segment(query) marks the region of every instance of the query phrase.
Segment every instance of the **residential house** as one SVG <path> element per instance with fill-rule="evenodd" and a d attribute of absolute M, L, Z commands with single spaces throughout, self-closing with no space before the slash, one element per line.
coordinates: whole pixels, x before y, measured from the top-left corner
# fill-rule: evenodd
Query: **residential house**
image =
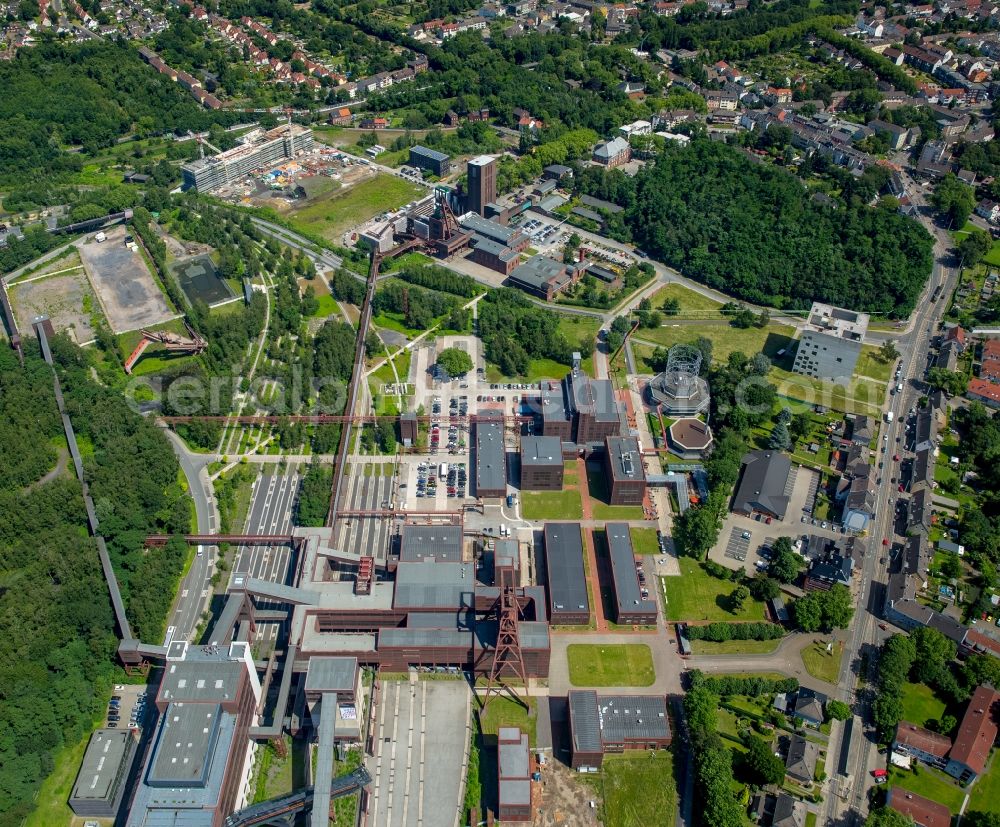
<path fill-rule="evenodd" d="M 842 517 L 842 525 L 847 530 L 859 534 L 865 532 L 875 515 L 877 496 L 874 479 L 867 473 L 851 480 L 848 488 L 845 493 Z"/>
<path fill-rule="evenodd" d="M 956 736 L 945 771 L 965 784 L 974 782 L 985 768 L 989 754 L 996 741 L 998 733 L 997 715 L 1000 710 L 1000 694 L 992 686 L 982 685 L 973 694 Z"/>
<path fill-rule="evenodd" d="M 926 487 L 922 487 L 912 493 L 910 500 L 908 518 L 908 531 L 913 535 L 920 535 L 923 539 L 928 536 L 933 525 L 932 508 L 932 491 Z"/>
<path fill-rule="evenodd" d="M 818 728 L 823 723 L 825 718 L 824 709 L 827 698 L 823 694 L 804 687 L 800 687 L 796 696 L 792 717 L 804 724 Z"/>
<path fill-rule="evenodd" d="M 851 434 L 851 441 L 858 445 L 869 446 L 874 436 L 874 423 L 871 417 L 866 415 L 856 414 L 852 423 Z"/>
<path fill-rule="evenodd" d="M 925 798 L 900 787 L 891 787 L 886 794 L 886 806 L 891 809 L 911 819 L 916 827 L 950 827 L 952 819 L 950 810 L 946 806 Z"/>
<path fill-rule="evenodd" d="M 797 734 L 790 735 L 785 765 L 786 769 L 786 775 L 801 783 L 811 783 L 814 779 L 816 767 L 819 756 L 819 749 L 818 745 Z"/>
<path fill-rule="evenodd" d="M 1000 203 L 987 199 L 982 199 L 977 204 L 975 208 L 975 214 L 985 219 L 993 224 L 997 223 L 1000 213 Z"/>
<path fill-rule="evenodd" d="M 936 430 L 936 423 L 932 412 L 925 408 L 918 411 L 915 426 L 915 433 L 913 450 L 917 452 L 925 450 L 933 450 L 935 446 Z"/>
<path fill-rule="evenodd" d="M 628 162 L 631 158 L 631 149 L 628 141 L 621 137 L 617 137 L 597 146 L 593 153 L 593 161 L 609 168 L 620 166 Z"/>
<path fill-rule="evenodd" d="M 981 350 L 981 365 L 979 373 L 980 377 L 991 382 L 1000 383 L 1000 339 L 987 339 L 983 344 Z"/>
<path fill-rule="evenodd" d="M 773 815 L 770 823 L 772 827 L 805 827 L 807 812 L 807 808 L 805 803 L 786 793 L 779 794 L 775 801 Z"/>
<path fill-rule="evenodd" d="M 930 731 L 907 721 L 901 721 L 897 726 L 895 737 L 892 744 L 892 751 L 901 755 L 911 757 L 927 765 L 943 769 L 947 763 L 947 757 L 952 747 L 951 739 L 941 734 Z"/>
<path fill-rule="evenodd" d="M 994 383 L 980 378 L 970 379 L 966 395 L 969 398 L 981 402 L 988 407 L 996 409 L 1000 408 L 1000 385 Z"/>

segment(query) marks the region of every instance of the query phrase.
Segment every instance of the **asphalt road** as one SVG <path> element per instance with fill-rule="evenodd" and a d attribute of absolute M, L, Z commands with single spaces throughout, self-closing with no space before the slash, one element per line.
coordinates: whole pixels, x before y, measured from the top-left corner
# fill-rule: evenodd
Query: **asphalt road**
<path fill-rule="evenodd" d="M 182 581 L 178 599 L 171 614 L 169 625 L 175 626 L 174 639 L 190 640 L 211 593 L 211 578 L 218 550 L 216 546 L 200 547 L 188 572 Z M 218 518 L 212 485 L 207 472 L 208 459 L 187 449 L 180 437 L 168 429 L 165 433 L 170 441 L 188 483 L 188 488 L 194 501 L 198 532 L 211 533 L 218 531 Z"/>
<path fill-rule="evenodd" d="M 904 460 L 906 414 L 922 394 L 922 379 L 930 344 L 957 278 L 949 251 L 950 239 L 944 230 L 933 225 L 926 215 L 921 220 L 935 236 L 935 266 L 922 301 L 918 304 L 907 332 L 896 341 L 902 360 L 903 392 L 887 397 L 883 407 L 882 435 L 888 436 L 878 447 L 877 461 L 885 463 L 877 473 L 881 476 L 877 501 L 883 504 L 869 533 L 872 547 L 864 559 L 861 575 L 861 589 L 855 618 L 848 638 L 838 683 L 840 699 L 849 703 L 866 724 L 870 723 L 872 696 L 871 687 L 858 686 L 862 653 L 867 656 L 869 677 L 876 674 L 877 647 L 892 631 L 879 629 L 885 585 L 888 578 L 888 549 L 882 546 L 883 537 L 893 541 L 896 486 L 891 480 L 900 476 L 900 464 L 893 461 L 892 456 L 898 452 Z M 865 818 L 867 792 L 871 785 L 870 770 L 876 767 L 878 759 L 873 734 L 857 727 L 848 752 L 846 778 L 831 771 L 832 781 L 822 809 L 822 824 L 861 825 Z M 840 764 L 842 724 L 831 739 L 831 753 L 826 765 L 833 770 Z M 941 284 L 945 285 L 940 301 L 931 304 L 928 296 Z M 884 414 L 890 410 L 894 415 L 892 424 L 884 422 Z"/>

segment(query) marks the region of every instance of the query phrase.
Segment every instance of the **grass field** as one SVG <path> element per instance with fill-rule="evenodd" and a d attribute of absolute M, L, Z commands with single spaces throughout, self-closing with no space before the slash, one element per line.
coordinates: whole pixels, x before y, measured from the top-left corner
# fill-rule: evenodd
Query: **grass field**
<path fill-rule="evenodd" d="M 637 751 L 624 754 L 606 756 L 603 763 L 602 774 L 604 798 L 604 823 L 610 827 L 646 827 L 657 824 L 669 823 L 676 808 L 677 795 L 673 767 L 673 755 L 668 751 L 661 750 L 654 752 Z"/>
<path fill-rule="evenodd" d="M 487 363 L 486 379 L 491 382 L 526 382 L 535 383 L 545 379 L 562 379 L 570 370 L 570 366 L 551 359 L 534 359 L 529 361 L 529 368 L 527 373 L 521 376 L 506 376 L 493 364 Z M 588 364 L 592 365 L 592 356 L 582 362 L 585 370 Z"/>
<path fill-rule="evenodd" d="M 893 767 L 889 771 L 889 782 L 891 786 L 902 788 L 937 802 L 945 806 L 954 814 L 958 813 L 966 793 L 945 774 L 928 767 L 921 766 L 918 773 Z"/>
<path fill-rule="evenodd" d="M 732 352 L 740 351 L 750 357 L 761 350 L 773 359 L 779 350 L 788 350 L 792 345 L 793 327 L 772 323 L 765 328 L 754 328 L 742 329 L 734 327 L 726 321 L 714 322 L 707 321 L 699 325 L 674 323 L 668 319 L 665 325 L 655 329 L 644 329 L 636 332 L 634 339 L 667 347 L 680 343 L 692 343 L 703 336 L 711 340 L 713 344 L 712 358 L 714 362 L 724 362 Z"/>
<path fill-rule="evenodd" d="M 582 508 L 580 494 L 576 489 L 557 491 L 525 491 L 521 492 L 522 512 L 523 519 L 534 520 L 566 520 L 582 518 Z"/>
<path fill-rule="evenodd" d="M 721 642 L 715 642 L 699 640 L 691 641 L 692 653 L 696 655 L 722 655 L 745 654 L 769 654 L 776 650 L 781 643 L 780 639 L 763 641 L 743 640 L 733 640 Z"/>
<path fill-rule="evenodd" d="M 330 197 L 308 205 L 291 213 L 288 218 L 293 226 L 322 236 L 329 241 L 339 243 L 344 232 L 367 221 L 378 214 L 402 206 L 423 192 L 422 188 L 394 176 L 379 173 L 376 177 L 358 183 L 345 190 L 333 193 Z"/>
<path fill-rule="evenodd" d="M 1000 762 L 995 751 L 985 772 L 976 782 L 972 789 L 968 810 L 973 811 L 1000 813 Z"/>
<path fill-rule="evenodd" d="M 885 384 L 856 376 L 849 385 L 841 385 L 810 378 L 773 366 L 767 378 L 776 385 L 778 396 L 802 403 L 810 408 L 815 405 L 821 405 L 829 409 L 849 413 L 861 413 L 878 416 L 885 392 Z M 793 411 L 801 407 L 791 403 Z"/>
<path fill-rule="evenodd" d="M 882 360 L 879 354 L 879 349 L 871 345 L 863 345 L 855 371 L 858 374 L 883 382 L 888 381 L 896 360 L 886 362 Z"/>
<path fill-rule="evenodd" d="M 638 528 L 631 528 L 630 531 L 634 554 L 642 555 L 655 554 L 659 553 L 659 547 L 656 529 Z"/>
<path fill-rule="evenodd" d="M 831 652 L 827 652 L 825 643 L 814 643 L 802 650 L 801 656 L 807 672 L 814 677 L 832 684 L 836 684 L 838 678 L 843 651 L 843 643 L 836 642 Z"/>
<path fill-rule="evenodd" d="M 671 576 L 661 578 L 666 594 L 666 620 L 711 621 L 764 620 L 764 603 L 748 599 L 740 611 L 735 614 L 729 610 L 729 596 L 736 587 L 735 583 L 715 578 L 707 574 L 696 561 L 689 557 L 679 557 L 681 576 Z"/>
<path fill-rule="evenodd" d="M 907 682 L 903 686 L 902 698 L 903 710 L 903 719 L 919 726 L 924 726 L 928 720 L 939 720 L 946 711 L 946 704 L 935 696 L 934 691 L 925 685 Z"/>
<path fill-rule="evenodd" d="M 529 745 L 534 746 L 536 739 L 536 731 L 537 715 L 536 702 L 534 698 L 525 698 L 529 708 L 525 708 L 507 696 L 500 696 L 492 698 L 484 714 L 480 719 L 481 730 L 484 735 L 496 735 L 501 727 L 516 726 L 529 735 Z"/>
<path fill-rule="evenodd" d="M 655 680 L 651 651 L 646 644 L 570 644 L 567 649 L 570 682 L 575 686 L 609 687 L 614 686 L 650 686 Z"/>
<path fill-rule="evenodd" d="M 36 809 L 24 820 L 24 827 L 61 827 L 72 823 L 74 816 L 66 803 L 80 767 L 90 736 L 89 731 L 80 742 L 65 747 L 55 754 L 53 771 L 43 782 L 38 792 Z"/>
<path fill-rule="evenodd" d="M 654 309 L 659 310 L 666 299 L 676 299 L 680 305 L 680 312 L 676 315 L 667 319 L 704 318 L 718 317 L 722 306 L 719 302 L 679 283 L 669 283 L 653 295 L 651 299 Z"/>

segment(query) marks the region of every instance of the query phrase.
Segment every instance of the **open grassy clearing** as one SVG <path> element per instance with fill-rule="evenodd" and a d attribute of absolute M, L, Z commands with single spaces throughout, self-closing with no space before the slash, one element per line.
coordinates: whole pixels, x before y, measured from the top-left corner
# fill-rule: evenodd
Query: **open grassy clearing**
<path fill-rule="evenodd" d="M 974 811 L 1000 813 L 1000 761 L 997 757 L 997 753 L 995 750 L 984 774 L 978 778 L 972 790 L 968 810 Z"/>
<path fill-rule="evenodd" d="M 888 382 L 896 360 L 884 361 L 879 354 L 879 349 L 871 345 L 863 345 L 858 360 L 855 373 L 882 382 Z"/>
<path fill-rule="evenodd" d="M 939 720 L 946 711 L 946 704 L 938 699 L 931 688 L 923 684 L 907 682 L 903 686 L 902 696 L 903 712 L 903 719 L 919 726 L 924 726 L 928 720 Z"/>
<path fill-rule="evenodd" d="M 713 344 L 713 361 L 724 362 L 732 352 L 740 351 L 749 356 L 762 351 L 774 360 L 780 350 L 789 350 L 793 343 L 794 328 L 772 322 L 765 328 L 736 328 L 727 321 L 705 321 L 699 324 L 673 322 L 668 318 L 662 327 L 637 331 L 633 339 L 665 347 L 680 343 L 693 343 L 700 337 L 709 338 Z"/>
<path fill-rule="evenodd" d="M 71 824 L 74 820 L 73 812 L 68 807 L 67 802 L 82 761 L 91 733 L 87 732 L 79 742 L 65 746 L 55 754 L 53 771 L 43 781 L 36 798 L 36 809 L 24 820 L 24 827 L 60 827 Z"/>
<path fill-rule="evenodd" d="M 839 641 L 834 644 L 831 652 L 827 652 L 826 643 L 814 643 L 802 650 L 801 656 L 807 672 L 814 677 L 832 684 L 836 684 L 838 678 L 843 651 L 843 644 Z"/>
<path fill-rule="evenodd" d="M 722 304 L 715 300 L 681 284 L 672 282 L 666 285 L 654 294 L 651 298 L 654 309 L 659 310 L 667 299 L 676 299 L 680 305 L 679 313 L 671 318 L 677 319 L 694 318 L 709 318 L 720 315 Z"/>
<path fill-rule="evenodd" d="M 616 686 L 651 686 L 656 679 L 650 648 L 644 644 L 570 644 L 567 649 L 570 682 L 575 686 L 609 687 Z"/>
<path fill-rule="evenodd" d="M 735 613 L 731 611 L 729 597 L 737 586 L 733 582 L 712 577 L 703 570 L 698 562 L 689 557 L 679 557 L 681 575 L 661 578 L 666 597 L 665 619 L 672 620 L 707 621 L 764 620 L 764 603 L 752 600 L 746 601 L 742 609 Z"/>
<path fill-rule="evenodd" d="M 648 528 L 631 528 L 630 533 L 634 552 L 638 555 L 642 555 L 655 554 L 659 553 L 659 547 L 656 529 Z"/>
<path fill-rule="evenodd" d="M 673 766 L 673 755 L 668 751 L 661 750 L 654 752 L 638 751 L 606 756 L 603 763 L 602 772 L 604 799 L 603 807 L 604 823 L 610 827 L 644 827 L 664 823 L 665 817 L 672 818 L 676 808 L 677 794 Z"/>
<path fill-rule="evenodd" d="M 778 640 L 755 641 L 751 640 L 734 640 L 718 642 L 699 640 L 691 641 L 692 654 L 697 655 L 768 654 L 774 652 L 782 641 Z"/>
<path fill-rule="evenodd" d="M 569 520 L 582 518 L 582 506 L 579 491 L 573 489 L 557 491 L 525 491 L 521 492 L 522 515 L 526 520 Z"/>
<path fill-rule="evenodd" d="M 358 183 L 346 189 L 333 193 L 330 197 L 308 205 L 291 213 L 288 218 L 293 226 L 321 236 L 329 241 L 338 243 L 344 232 L 367 221 L 380 213 L 397 208 L 412 200 L 423 192 L 422 188 L 394 176 L 381 173 L 372 178 Z"/>
<path fill-rule="evenodd" d="M 778 395 L 800 405 L 789 404 L 793 411 L 801 410 L 820 405 L 828 409 L 849 413 L 862 413 L 878 417 L 885 391 L 885 384 L 861 377 L 856 377 L 847 385 L 841 385 L 810 378 L 778 367 L 772 367 L 768 377 L 776 386 Z"/>
<path fill-rule="evenodd" d="M 480 720 L 482 735 L 496 735 L 501 727 L 516 727 L 527 733 L 529 737 L 529 745 L 534 746 L 536 741 L 537 708 L 535 698 L 524 698 L 528 705 L 528 710 L 506 695 L 492 698 Z"/>

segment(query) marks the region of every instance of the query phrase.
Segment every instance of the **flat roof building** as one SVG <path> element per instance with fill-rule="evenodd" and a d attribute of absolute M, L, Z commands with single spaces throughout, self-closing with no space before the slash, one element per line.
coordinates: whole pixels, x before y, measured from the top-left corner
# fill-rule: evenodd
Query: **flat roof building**
<path fill-rule="evenodd" d="M 530 775 L 531 769 L 531 761 L 528 735 L 513 727 L 501 727 L 498 731 L 497 743 L 498 811 L 497 816 L 501 822 L 530 822 L 532 818 L 531 785 Z"/>
<path fill-rule="evenodd" d="M 75 815 L 82 817 L 117 818 L 136 751 L 137 741 L 130 729 L 98 729 L 91 736 L 68 803 Z"/>
<path fill-rule="evenodd" d="M 563 485 L 564 470 L 560 438 L 552 436 L 522 436 L 521 441 L 521 489 L 526 491 L 561 490 Z"/>
<path fill-rule="evenodd" d="M 161 714 L 141 779 L 134 796 L 127 822 L 128 827 L 182 823 L 207 827 L 220 827 L 228 815 L 245 805 L 248 791 L 249 727 L 255 724 L 261 690 L 248 642 L 232 642 L 227 648 L 213 645 L 197 647 L 178 640 L 170 645 L 156 703 Z"/>
<path fill-rule="evenodd" d="M 250 174 L 267 166 L 291 159 L 301 152 L 312 150 L 314 143 L 312 130 L 296 124 L 285 124 L 266 131 L 254 130 L 239 139 L 239 145 L 216 155 L 199 159 L 181 166 L 184 189 L 194 189 L 200 192 L 208 192 L 241 179 Z"/>
<path fill-rule="evenodd" d="M 468 193 L 466 203 L 467 210 L 483 215 L 487 205 L 496 201 L 496 160 L 493 156 L 483 155 L 469 160 L 467 164 L 467 179 Z"/>
<path fill-rule="evenodd" d="M 545 562 L 549 603 L 550 623 L 562 625 L 587 625 L 590 619 L 590 606 L 584 564 L 584 551 L 580 523 L 550 523 L 544 525 Z"/>
<path fill-rule="evenodd" d="M 449 525 L 429 525 L 405 524 L 402 528 L 400 538 L 400 562 L 418 562 L 431 558 L 441 562 L 461 562 L 463 539 L 461 526 Z"/>
<path fill-rule="evenodd" d="M 409 162 L 412 166 L 429 171 L 438 176 L 446 175 L 450 169 L 450 155 L 418 144 L 409 148 Z"/>
<path fill-rule="evenodd" d="M 869 323 L 869 315 L 816 302 L 812 306 L 801 336 L 792 369 L 797 373 L 819 379 L 837 382 L 848 382 L 853 375 Z"/>
<path fill-rule="evenodd" d="M 631 437 L 609 436 L 605 438 L 604 455 L 604 468 L 609 491 L 609 501 L 611 505 L 642 505 L 646 490 L 646 478 L 638 440 Z"/>
<path fill-rule="evenodd" d="M 566 388 L 565 395 L 574 423 L 574 439 L 577 444 L 600 443 L 607 437 L 620 435 L 623 431 L 623 411 L 621 403 L 616 398 L 612 381 L 608 379 L 593 379 L 579 369 L 567 375 L 563 381 Z"/>
<path fill-rule="evenodd" d="M 683 417 L 673 422 L 668 429 L 669 440 L 672 451 L 680 457 L 688 459 L 699 459 L 710 449 L 713 442 L 712 430 L 708 424 L 699 419 L 692 417 Z"/>
<path fill-rule="evenodd" d="M 628 624 L 641 625 L 655 625 L 657 616 L 657 607 L 655 601 L 642 594 L 643 588 L 639 580 L 639 574 L 628 523 L 620 522 L 608 522 L 605 527 L 614 595 L 615 623 L 622 625 Z"/>
<path fill-rule="evenodd" d="M 672 737 L 665 695 L 598 696 L 594 690 L 571 690 L 568 694 L 571 757 L 571 766 L 576 769 L 583 767 L 600 768 L 605 753 L 620 753 L 627 749 L 664 749 L 670 745 Z"/>
<path fill-rule="evenodd" d="M 485 421 L 481 420 L 476 423 L 476 456 L 475 463 L 476 485 L 476 496 L 480 498 L 501 498 L 506 496 L 506 469 L 503 427 L 502 420 L 494 421 Z"/>
<path fill-rule="evenodd" d="M 510 283 L 528 293 L 550 301 L 574 283 L 577 277 L 574 272 L 569 271 L 566 264 L 538 253 L 513 269 L 509 275 Z"/>

